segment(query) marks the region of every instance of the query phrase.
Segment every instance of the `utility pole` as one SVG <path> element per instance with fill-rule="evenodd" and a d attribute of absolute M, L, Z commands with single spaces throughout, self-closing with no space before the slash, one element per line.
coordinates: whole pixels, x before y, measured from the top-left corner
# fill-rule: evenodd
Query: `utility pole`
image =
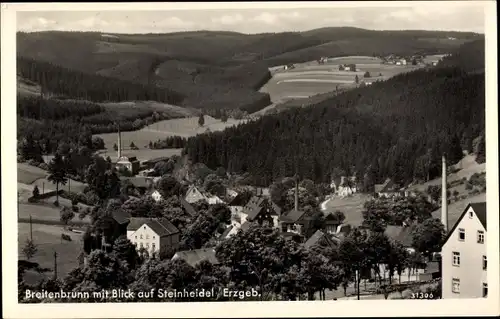
<path fill-rule="evenodd" d="M 54 279 L 57 279 L 57 253 L 58 252 L 54 251 Z"/>
<path fill-rule="evenodd" d="M 30 214 L 30 220 L 29 218 L 30 222 L 30 240 L 33 241 L 32 230 L 32 217 Z"/>

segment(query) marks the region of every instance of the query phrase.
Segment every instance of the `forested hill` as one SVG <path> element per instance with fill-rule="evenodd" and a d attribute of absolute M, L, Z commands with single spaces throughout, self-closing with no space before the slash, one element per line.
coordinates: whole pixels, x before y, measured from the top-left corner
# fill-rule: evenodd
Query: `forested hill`
<path fill-rule="evenodd" d="M 385 82 L 380 82 L 350 91 L 309 108 L 293 110 L 270 116 L 266 116 L 254 122 L 214 134 L 207 134 L 189 139 L 186 150 L 192 161 L 205 163 L 211 167 L 223 166 L 234 172 L 249 171 L 257 184 L 268 185 L 278 177 L 294 175 L 296 159 L 299 173 L 302 177 L 325 182 L 329 181 L 332 171 L 341 169 L 347 173 L 355 173 L 364 182 L 366 189 L 388 177 L 393 177 L 397 183 L 406 184 L 417 178 L 425 178 L 428 172 L 431 178 L 439 174 L 441 153 L 446 152 L 450 162 L 458 161 L 462 156 L 463 147 L 471 152 L 473 138 L 484 134 L 485 117 L 484 74 L 469 74 L 457 68 L 438 68 L 426 70 L 421 70 L 397 76 Z"/>
<path fill-rule="evenodd" d="M 218 109 L 238 109 L 252 113 L 264 108 L 271 103 L 269 95 L 258 91 L 271 77 L 268 67 L 284 64 L 315 60 L 322 56 L 413 54 L 444 54 L 452 51 L 462 44 L 483 37 L 476 33 L 429 31 L 377 31 L 354 28 L 323 28 L 304 32 L 289 32 L 246 35 L 238 33 L 210 31 L 188 32 L 165 34 L 116 34 L 109 37 L 97 32 L 47 32 L 17 33 L 17 45 L 18 63 L 22 67 L 23 77 L 54 90 L 61 91 L 73 98 L 85 96 L 123 101 L 128 98 L 148 98 L 188 107 L 199 108 L 211 113 Z M 33 69 L 44 70 L 45 76 L 52 80 L 43 82 L 44 76 L 36 75 Z M 74 88 L 75 77 L 82 83 L 79 88 Z M 78 71 L 96 76 L 85 76 L 68 70 Z M 114 84 L 116 79 L 127 81 Z M 53 64 L 49 68 L 44 62 Z M 130 82 L 139 84 L 133 86 Z"/>
<path fill-rule="evenodd" d="M 467 42 L 460 46 L 454 54 L 446 57 L 440 62 L 440 66 L 444 67 L 451 66 L 458 66 L 462 69 L 466 71 L 473 72 L 484 72 L 485 66 L 485 39 L 480 39 L 475 41 Z"/>

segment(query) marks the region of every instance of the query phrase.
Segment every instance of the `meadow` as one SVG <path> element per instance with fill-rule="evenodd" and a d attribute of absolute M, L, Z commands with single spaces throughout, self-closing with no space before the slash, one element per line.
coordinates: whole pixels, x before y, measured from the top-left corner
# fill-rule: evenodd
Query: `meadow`
<path fill-rule="evenodd" d="M 362 194 L 354 194 L 353 196 L 341 198 L 336 196 L 332 198 L 325 203 L 325 212 L 334 212 L 338 210 L 344 213 L 345 217 L 345 223 L 349 224 L 356 227 L 361 225 L 363 218 L 362 214 L 363 206 L 365 202 L 372 198 L 372 195 Z"/>
<path fill-rule="evenodd" d="M 382 64 L 382 61 L 378 58 L 366 56 L 345 56 L 347 57 L 328 58 L 327 62 L 323 64 L 319 64 L 315 61 L 297 64 L 294 64 L 295 68 L 286 70 L 277 68 L 272 69 L 273 77 L 261 88 L 261 92 L 269 93 L 273 103 L 278 104 L 294 99 L 306 99 L 312 96 L 323 94 L 334 91 L 348 89 L 356 87 L 355 77 L 358 76 L 359 81 L 371 82 L 386 80 L 398 74 L 411 71 L 422 67 L 409 65 L 402 66 Z M 339 71 L 339 64 L 352 64 L 356 64 L 357 68 L 356 72 L 348 71 Z M 364 78 L 365 71 L 370 73 L 370 78 Z M 271 107 L 266 108 L 268 111 Z"/>
<path fill-rule="evenodd" d="M 201 128 L 198 123 L 198 117 L 192 117 L 168 120 L 158 122 L 145 127 L 137 131 L 121 132 L 122 144 L 127 152 L 132 153 L 136 156 L 143 158 L 155 155 L 155 157 L 170 156 L 179 152 L 167 149 L 159 150 L 152 150 L 147 148 L 150 141 L 152 142 L 172 136 L 189 137 L 204 133 L 208 130 L 212 132 L 217 131 L 221 131 L 229 127 L 245 122 L 247 120 L 241 120 L 229 119 L 225 123 L 219 120 L 209 116 L 204 116 L 205 123 Z M 117 143 L 118 137 L 117 133 L 96 134 L 103 139 L 107 152 L 112 154 L 116 154 L 112 146 Z M 130 151 L 130 144 L 133 143 L 140 149 L 136 151 Z"/>
<path fill-rule="evenodd" d="M 41 267 L 52 269 L 44 274 L 32 273 L 26 274 L 25 279 L 32 282 L 41 279 L 44 275 L 48 277 L 53 275 L 54 261 L 54 252 L 57 252 L 57 273 L 59 278 L 63 277 L 73 269 L 78 266 L 78 257 L 83 246 L 81 241 L 82 235 L 65 230 L 60 226 L 32 224 L 32 228 L 33 240 L 38 249 L 37 253 L 30 261 L 39 263 Z M 18 249 L 19 259 L 23 259 L 27 258 L 22 253 L 22 248 L 24 247 L 26 240 L 30 238 L 30 227 L 29 223 L 18 223 Z M 61 240 L 61 234 L 66 234 L 70 236 L 73 241 L 67 241 Z"/>

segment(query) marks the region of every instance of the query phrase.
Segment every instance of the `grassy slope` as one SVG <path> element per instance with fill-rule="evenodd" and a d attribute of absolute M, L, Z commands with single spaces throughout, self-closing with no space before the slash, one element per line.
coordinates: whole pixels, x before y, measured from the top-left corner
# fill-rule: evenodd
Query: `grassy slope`
<path fill-rule="evenodd" d="M 80 252 L 82 246 L 81 239 L 81 235 L 71 232 L 65 231 L 62 227 L 58 226 L 32 224 L 33 234 L 33 239 L 38 248 L 37 254 L 33 257 L 31 261 L 39 263 L 41 267 L 53 269 L 54 263 L 54 250 L 58 255 L 57 262 L 58 276 L 63 277 L 74 268 L 78 266 L 77 258 Z M 26 240 L 30 235 L 30 227 L 28 223 L 18 223 L 18 246 L 20 259 L 25 259 L 22 250 Z M 35 273 L 31 273 L 24 278 L 32 283 L 44 276 Z M 61 241 L 61 233 L 68 234 L 72 240 L 71 242 L 65 241 Z M 51 271 L 45 274 L 47 276 L 52 276 L 53 272 Z"/>

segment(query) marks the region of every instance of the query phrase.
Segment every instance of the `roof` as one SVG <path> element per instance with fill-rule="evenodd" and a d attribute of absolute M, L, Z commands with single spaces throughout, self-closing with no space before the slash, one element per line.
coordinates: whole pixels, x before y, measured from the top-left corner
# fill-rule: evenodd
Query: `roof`
<path fill-rule="evenodd" d="M 384 192 L 388 192 L 397 191 L 399 187 L 390 179 L 389 178 L 382 184 L 378 184 L 374 185 L 374 189 L 376 193 Z"/>
<path fill-rule="evenodd" d="M 398 226 L 388 225 L 385 231 L 385 234 L 391 239 L 399 242 L 405 247 L 411 247 L 413 239 L 412 235 L 412 231 L 414 228 L 414 226 L 405 227 L 401 226 Z"/>
<path fill-rule="evenodd" d="M 303 217 L 305 213 L 305 211 L 292 209 L 294 210 L 289 211 L 286 215 L 284 215 L 279 219 L 286 222 L 296 222 L 300 220 Z"/>
<path fill-rule="evenodd" d="M 227 227 L 221 235 L 220 237 L 222 238 L 226 238 L 230 232 L 234 227 L 235 226 L 230 225 L 232 226 Z"/>
<path fill-rule="evenodd" d="M 177 252 L 172 259 L 179 259 L 183 260 L 190 265 L 194 267 L 199 263 L 204 260 L 206 260 L 213 264 L 217 264 L 219 263 L 215 255 L 215 248 L 205 248 L 201 249 L 184 251 Z"/>
<path fill-rule="evenodd" d="M 250 198 L 244 193 L 240 193 L 234 197 L 229 203 L 228 206 L 244 206 L 249 202 Z"/>
<path fill-rule="evenodd" d="M 138 188 L 147 188 L 151 185 L 153 180 L 151 178 L 138 176 L 136 177 L 122 177 L 119 179 L 123 180 L 127 180 L 133 185 Z"/>
<path fill-rule="evenodd" d="M 251 221 L 251 220 L 255 219 L 262 210 L 263 208 L 262 204 L 264 203 L 264 198 L 256 196 L 253 196 L 248 203 L 244 206 L 243 211 L 247 216 L 247 219 Z"/>
<path fill-rule="evenodd" d="M 179 196 L 180 202 L 186 213 L 191 216 L 195 216 L 196 215 L 196 211 L 194 207 L 188 202 L 186 201 L 184 197 L 180 196 L 180 198 Z"/>
<path fill-rule="evenodd" d="M 281 206 L 280 208 L 275 202 L 271 201 L 272 208 L 274 209 L 275 213 L 279 216 L 281 216 L 282 212 Z"/>
<path fill-rule="evenodd" d="M 455 230 L 457 228 L 461 221 L 464 217 L 469 209 L 469 208 L 473 208 L 472 209 L 479 220 L 485 229 L 486 230 L 487 230 L 486 225 L 487 227 L 486 218 L 486 202 L 479 202 L 475 203 L 469 203 L 460 216 L 451 229 L 448 233 L 444 241 L 442 242 L 446 243 Z"/>
<path fill-rule="evenodd" d="M 123 224 L 127 223 L 131 219 L 131 215 L 127 212 L 122 209 L 115 209 L 117 210 L 113 210 L 112 215 L 113 219 L 119 224 Z"/>
<path fill-rule="evenodd" d="M 452 203 L 448 205 L 448 229 L 451 229 L 452 226 L 455 225 L 462 215 L 464 211 L 468 209 L 469 203 L 478 203 L 486 201 L 486 193 L 482 193 L 477 195 L 469 197 L 469 198 Z M 435 218 L 441 219 L 441 208 L 440 208 L 432 212 L 432 217 Z"/>
<path fill-rule="evenodd" d="M 179 231 L 171 222 L 164 218 L 159 219 L 155 218 L 132 218 L 127 230 L 135 231 L 140 227 L 145 224 L 149 227 L 160 237 L 172 235 L 179 233 Z"/>
<path fill-rule="evenodd" d="M 439 272 L 439 262 L 435 262 L 436 261 L 432 262 L 428 262 L 425 271 L 425 273 L 434 273 Z"/>
<path fill-rule="evenodd" d="M 486 230 L 487 230 L 487 226 L 486 209 L 486 202 L 480 202 L 476 203 L 471 203 L 470 205 L 471 207 L 474 211 L 480 221 L 485 229 Z"/>
<path fill-rule="evenodd" d="M 248 222 L 244 222 L 241 226 L 240 228 L 242 231 L 246 231 L 251 228 L 252 223 L 247 221 Z"/>

